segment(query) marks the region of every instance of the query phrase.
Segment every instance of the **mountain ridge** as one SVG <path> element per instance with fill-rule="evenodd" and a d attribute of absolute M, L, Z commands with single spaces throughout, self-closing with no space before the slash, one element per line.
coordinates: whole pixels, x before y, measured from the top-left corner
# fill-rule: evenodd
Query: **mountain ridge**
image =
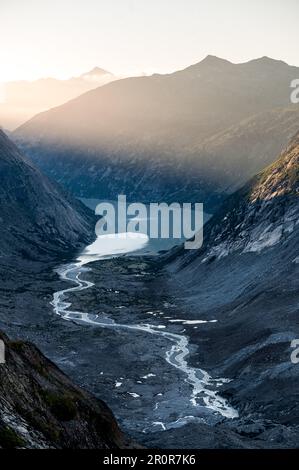
<path fill-rule="evenodd" d="M 33 80 L 15 80 L 4 83 L 4 102 L 0 102 L 0 121 L 2 125 L 10 130 L 16 129 L 20 125 L 38 113 L 47 110 L 64 103 L 87 91 L 105 84 L 116 79 L 113 74 L 99 67 L 94 67 L 93 69 L 78 76 L 75 76 L 68 79 L 62 79 L 50 77 L 41 78 Z"/>
<path fill-rule="evenodd" d="M 246 238 L 243 233 L 245 220 L 241 219 L 250 213 L 246 228 L 252 231 L 254 217 L 268 225 L 268 229 L 270 229 L 269 221 L 273 220 L 273 216 L 269 215 L 277 200 L 279 205 L 282 198 L 286 198 L 286 202 L 282 203 L 283 212 L 277 211 L 277 217 L 279 221 L 284 216 L 289 222 L 293 222 L 293 229 L 289 228 L 287 233 L 291 233 L 296 226 L 296 219 L 293 211 L 298 211 L 299 175 L 299 132 L 297 132 L 290 141 L 288 146 L 272 164 L 249 180 L 244 186 L 227 198 L 219 209 L 205 226 L 205 241 L 201 249 L 195 252 L 184 252 L 183 247 L 173 249 L 173 254 L 178 253 L 183 254 L 185 258 L 193 261 L 204 256 L 203 262 L 209 261 L 209 256 L 214 260 L 228 255 L 230 251 L 224 249 L 222 243 L 229 244 L 232 238 L 233 248 L 238 250 L 242 248 L 246 251 L 251 251 L 249 246 L 243 246 L 246 242 Z M 259 241 L 259 236 L 265 236 L 268 232 L 260 229 L 260 233 L 255 232 L 251 240 Z M 273 244 L 268 244 L 269 248 L 279 242 L 279 238 L 272 240 Z M 284 211 L 293 213 L 289 219 Z M 252 251 L 259 252 L 258 245 L 255 245 L 257 249 Z M 219 246 L 216 250 L 214 245 Z M 237 230 L 233 229 L 237 225 Z M 210 251 L 210 255 L 205 252 Z M 274 219 L 277 223 L 275 214 Z M 258 212 L 253 215 L 254 211 Z"/>
<path fill-rule="evenodd" d="M 70 248 L 74 251 L 85 244 L 93 238 L 93 226 L 94 218 L 91 212 L 78 201 L 73 198 L 46 177 L 28 160 L 23 156 L 15 145 L 7 137 L 0 129 L 0 175 L 1 185 L 0 194 L 1 240 L 0 248 L 1 262 L 7 257 L 16 256 L 21 253 L 36 257 L 43 256 L 47 257 L 49 252 L 53 256 L 66 251 Z"/>
<path fill-rule="evenodd" d="M 52 334 L 57 334 L 57 320 L 53 316 L 47 296 L 51 295 L 58 276 L 53 270 L 63 261 L 70 260 L 94 238 L 95 218 L 89 210 L 42 174 L 32 163 L 23 156 L 13 142 L 0 130 L 0 266 L 1 288 L 0 317 L 0 341 L 5 347 L 5 363 L 0 364 L 0 449 L 23 448 L 37 449 L 60 448 L 130 448 L 138 446 L 122 433 L 112 413 L 105 403 L 78 387 L 31 343 L 25 340 L 32 334 L 36 343 L 40 340 L 39 333 L 48 337 L 47 343 L 53 340 Z M 12 341 L 3 333 L 3 329 L 12 336 Z"/>
<path fill-rule="evenodd" d="M 14 133 L 14 137 L 34 162 L 55 179 L 64 184 L 78 196 L 115 199 L 122 190 L 132 199 L 150 202 L 149 195 L 168 202 L 178 195 L 186 202 L 200 197 L 214 210 L 215 201 L 227 196 L 226 187 L 235 189 L 260 170 L 286 145 L 292 131 L 287 129 L 287 118 L 294 129 L 299 116 L 298 108 L 290 103 L 290 83 L 298 69 L 271 59 L 260 59 L 243 64 L 233 64 L 224 60 L 208 56 L 204 61 L 172 74 L 130 78 L 119 80 L 91 91 L 61 106 L 37 116 L 22 126 Z M 222 133 L 229 133 L 231 128 L 237 139 L 230 141 L 230 146 L 215 148 L 214 141 Z M 236 136 L 242 122 L 245 145 Z M 112 173 L 116 181 L 126 182 L 128 188 L 120 182 L 120 187 L 109 178 Z M 245 129 L 247 119 L 249 123 L 248 133 Z M 201 193 L 194 188 L 198 187 L 200 181 Z M 215 73 L 215 62 L 220 72 Z M 255 119 L 258 123 L 252 132 Z M 82 185 L 82 174 L 86 184 Z M 213 165 L 207 165 L 211 159 Z"/>
<path fill-rule="evenodd" d="M 191 342 L 195 344 L 200 352 L 200 364 L 217 376 L 227 377 L 231 380 L 220 391 L 239 412 L 241 418 L 227 427 L 251 438 L 253 446 L 264 441 L 264 447 L 268 448 L 276 445 L 283 447 L 294 446 L 298 436 L 299 412 L 297 391 L 299 384 L 298 366 L 291 361 L 292 341 L 299 337 L 298 319 L 299 265 L 298 250 L 299 228 L 299 133 L 297 133 L 276 161 L 253 178 L 227 199 L 204 227 L 202 248 L 195 250 L 185 250 L 183 246 L 165 255 L 162 264 L 169 279 L 168 292 L 180 292 L 182 309 L 187 307 L 191 319 L 215 320 L 213 328 L 203 325 L 199 331 L 191 334 Z"/>

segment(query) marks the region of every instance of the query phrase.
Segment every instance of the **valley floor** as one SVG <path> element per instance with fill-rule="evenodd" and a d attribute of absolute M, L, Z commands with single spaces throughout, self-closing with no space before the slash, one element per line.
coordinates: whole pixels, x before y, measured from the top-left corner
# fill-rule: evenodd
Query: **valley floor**
<path fill-rule="evenodd" d="M 165 354 L 169 348 L 169 341 L 161 335 L 153 335 L 140 331 L 121 330 L 66 321 L 55 314 L 50 304 L 55 291 L 70 287 L 70 283 L 62 282 L 55 273 L 52 265 L 43 266 L 30 263 L 11 281 L 10 273 L 1 271 L 2 276 L 0 315 L 0 328 L 11 336 L 32 341 L 52 360 L 78 384 L 102 399 L 110 406 L 124 431 L 137 441 L 148 447 L 175 448 L 256 448 L 297 447 L 299 441 L 298 412 L 296 398 L 299 383 L 297 369 L 278 372 L 280 363 L 287 364 L 287 337 L 254 349 L 243 349 L 255 339 L 259 346 L 268 337 L 261 319 L 255 330 L 252 325 L 248 331 L 239 331 L 238 322 L 245 319 L 230 316 L 223 322 L 219 311 L 200 313 L 201 309 L 184 300 L 184 290 L 174 289 L 167 272 L 158 269 L 155 258 L 122 258 L 95 262 L 82 277 L 94 283 L 94 287 L 71 295 L 72 310 L 87 312 L 103 321 L 130 324 L 150 324 L 190 338 L 190 356 L 185 359 L 190 366 L 206 370 L 215 379 L 222 378 L 231 379 L 228 383 L 213 382 L 211 390 L 216 390 L 239 414 L 238 418 L 230 419 L 201 406 L 196 409 L 189 404 L 192 390 L 183 373 L 165 361 Z M 277 371 L 276 377 L 268 377 L 266 371 L 274 365 Z M 284 293 L 284 303 L 288 298 L 292 303 L 291 290 Z M 210 323 L 193 323 L 199 319 L 219 321 Z M 284 331 L 283 323 L 278 319 L 276 329 Z"/>

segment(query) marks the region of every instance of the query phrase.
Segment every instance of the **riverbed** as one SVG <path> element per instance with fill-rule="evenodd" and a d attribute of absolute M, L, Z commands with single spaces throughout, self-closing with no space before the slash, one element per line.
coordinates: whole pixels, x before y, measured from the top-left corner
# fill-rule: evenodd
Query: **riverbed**
<path fill-rule="evenodd" d="M 114 358 L 99 357 L 100 362 L 107 361 L 107 365 L 111 364 L 111 370 L 115 370 L 115 358 L 118 356 L 118 367 L 123 373 L 112 372 L 113 386 L 110 373 L 106 383 L 105 399 L 112 408 L 121 423 L 129 432 L 137 429 L 139 433 L 149 433 L 181 427 L 189 423 L 198 422 L 212 424 L 228 419 L 236 418 L 238 413 L 221 395 L 221 386 L 229 381 L 222 377 L 213 377 L 199 367 L 191 366 L 189 362 L 190 356 L 196 349 L 196 345 L 190 344 L 188 332 L 209 325 L 212 329 L 216 319 L 187 319 L 176 307 L 176 303 L 156 287 L 161 284 L 152 271 L 153 265 L 140 256 L 147 250 L 148 238 L 145 234 L 128 233 L 124 234 L 102 236 L 84 250 L 74 262 L 60 266 L 57 271 L 63 281 L 69 282 L 70 286 L 54 293 L 52 302 L 54 313 L 64 320 L 81 325 L 83 335 L 86 328 L 102 330 L 102 340 L 107 342 L 104 348 L 115 354 Z M 98 378 L 102 388 L 105 384 L 105 371 L 98 371 Z M 117 287 L 105 287 L 105 293 L 100 296 L 106 276 L 106 283 Z M 94 355 L 104 354 L 95 349 Z M 74 356 L 71 362 L 76 366 Z M 117 349 L 113 346 L 118 341 Z M 111 342 L 111 332 L 114 336 Z"/>

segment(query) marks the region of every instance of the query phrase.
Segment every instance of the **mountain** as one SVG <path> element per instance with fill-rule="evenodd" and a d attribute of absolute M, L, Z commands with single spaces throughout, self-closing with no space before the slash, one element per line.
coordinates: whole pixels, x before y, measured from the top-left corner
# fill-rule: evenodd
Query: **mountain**
<path fill-rule="evenodd" d="M 214 216 L 205 226 L 205 242 L 200 250 L 184 251 L 182 247 L 179 251 L 183 254 L 184 264 L 200 260 L 204 263 L 221 259 L 235 253 L 242 254 L 252 252 L 261 253 L 265 248 L 274 246 L 277 244 L 284 243 L 297 232 L 297 214 L 299 210 L 299 133 L 297 133 L 287 148 L 276 161 L 253 178 L 239 190 L 229 197 Z"/>
<path fill-rule="evenodd" d="M 298 249 L 299 231 L 299 132 L 277 160 L 227 199 L 220 209 L 204 226 L 204 243 L 200 250 L 175 249 L 167 256 L 165 261 L 169 279 L 169 291 L 180 289 L 184 301 L 190 308 L 195 318 L 217 320 L 212 329 L 204 326 L 199 333 L 195 332 L 191 339 L 198 347 L 203 367 L 212 369 L 216 376 L 227 377 L 231 380 L 221 391 L 239 411 L 241 418 L 229 427 L 258 440 L 276 441 L 288 443 L 298 440 L 299 411 L 298 398 L 299 375 L 298 368 L 291 360 L 291 341 L 299 337 L 298 317 L 299 267 Z"/>
<path fill-rule="evenodd" d="M 112 73 L 98 67 L 96 67 L 91 70 L 79 76 L 64 80 L 49 78 L 45 78 L 32 81 L 13 81 L 2 84 L 4 92 L 5 101 L 0 103 L 0 121 L 3 126 L 11 130 L 25 122 L 36 114 L 64 103 L 92 89 L 108 83 L 116 79 Z"/>
<path fill-rule="evenodd" d="M 0 330 L 0 340 L 5 342 L 6 358 L 6 363 L 0 365 L 0 449 L 25 448 L 41 449 L 50 448 L 112 449 L 134 447 L 133 443 L 128 440 L 120 430 L 111 412 L 103 402 L 73 384 L 52 362 L 45 358 L 35 346 L 27 342 L 17 341 L 10 341 Z"/>
<path fill-rule="evenodd" d="M 277 108 L 267 111 L 246 119 L 235 125 L 205 140 L 198 146 L 189 149 L 187 164 L 194 168 L 196 160 L 200 159 L 201 172 L 222 192 L 233 192 L 247 182 L 252 176 L 260 171 L 266 166 L 273 162 L 273 156 L 281 153 L 297 131 L 299 123 L 299 108 Z"/>
<path fill-rule="evenodd" d="M 38 341 L 39 333 L 51 339 L 51 325 L 57 335 L 57 319 L 53 317 L 47 295 L 51 295 L 57 280 L 53 269 L 64 260 L 70 258 L 81 248 L 93 239 L 95 219 L 90 211 L 49 180 L 26 159 L 0 129 L 0 272 L 1 280 L 0 325 L 15 338 L 20 335 L 23 339 L 32 334 Z M 5 344 L 5 364 L 0 363 L 0 448 L 123 448 L 134 445 L 120 430 L 111 411 L 103 402 L 74 385 L 68 378 L 31 343 L 9 339 L 0 329 L 0 342 Z"/>
<path fill-rule="evenodd" d="M 209 56 L 201 62 L 173 74 L 131 78 L 119 80 L 87 93 L 61 106 L 36 116 L 16 130 L 14 137 L 38 166 L 79 196 L 114 199 L 120 193 L 124 192 L 132 200 L 146 201 L 195 200 L 204 202 L 214 211 L 220 199 L 270 163 L 274 155 L 280 152 L 291 136 L 299 117 L 298 107 L 290 104 L 290 84 L 293 78 L 299 74 L 299 69 L 280 61 L 264 58 L 241 64 L 234 64 L 216 57 Z"/>
<path fill-rule="evenodd" d="M 73 252 L 93 238 L 93 215 L 78 201 L 69 196 L 55 183 L 51 182 L 23 156 L 15 145 L 7 137 L 0 129 L 0 218 L 1 222 L 0 263 L 3 264 L 7 258 L 16 257 L 44 259 L 57 256 L 62 253 Z"/>

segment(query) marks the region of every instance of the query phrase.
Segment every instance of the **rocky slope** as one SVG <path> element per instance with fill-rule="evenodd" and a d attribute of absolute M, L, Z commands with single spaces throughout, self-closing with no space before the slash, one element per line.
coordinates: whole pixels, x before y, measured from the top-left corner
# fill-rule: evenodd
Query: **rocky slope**
<path fill-rule="evenodd" d="M 275 162 L 251 180 L 241 189 L 228 198 L 220 209 L 206 226 L 205 231 L 205 242 L 203 248 L 197 252 L 185 252 L 183 258 L 185 263 L 200 259 L 202 263 L 225 257 L 233 253 L 255 252 L 259 253 L 265 248 L 274 246 L 280 242 L 284 243 L 297 229 L 298 222 L 299 164 L 299 134 L 296 134 L 288 147 Z"/>
<path fill-rule="evenodd" d="M 184 304 L 193 312 L 194 318 L 218 319 L 212 329 L 203 327 L 199 333 L 192 334 L 192 341 L 197 345 L 203 365 L 212 369 L 214 374 L 222 374 L 232 380 L 224 389 L 225 395 L 239 411 L 240 419 L 231 423 L 230 429 L 241 431 L 254 441 L 265 439 L 270 448 L 275 441 L 281 446 L 295 446 L 298 441 L 299 417 L 298 399 L 299 367 L 291 362 L 291 340 L 299 338 L 298 315 L 298 274 L 299 156 L 299 134 L 297 134 L 276 162 L 262 172 L 227 200 L 218 212 L 207 224 L 204 231 L 204 244 L 200 250 L 174 250 L 167 258 L 168 268 L 173 274 L 168 288 L 177 290 L 179 285 Z"/>
<path fill-rule="evenodd" d="M 75 250 L 93 237 L 93 226 L 94 222 L 92 214 L 79 202 L 68 195 L 54 183 L 51 182 L 23 156 L 15 145 L 8 138 L 0 129 L 0 218 L 1 222 L 0 260 L 2 264 L 7 257 L 37 258 L 44 259 L 56 256 L 60 253 L 65 253 L 70 249 Z"/>
<path fill-rule="evenodd" d="M 62 106 L 36 116 L 17 130 L 14 135 L 29 155 L 45 172 L 82 197 L 89 197 L 115 199 L 116 195 L 125 192 L 130 199 L 145 201 L 194 200 L 206 202 L 213 211 L 223 193 L 231 192 L 264 167 L 273 161 L 273 156 L 281 151 L 295 131 L 299 116 L 298 107 L 290 104 L 290 83 L 298 73 L 298 69 L 279 61 L 263 58 L 242 64 L 235 64 L 209 55 L 205 60 L 186 69 L 169 75 L 158 75 L 121 80 L 92 91 Z"/>
<path fill-rule="evenodd" d="M 133 445 L 121 432 L 111 412 L 105 404 L 73 384 L 54 364 L 44 357 L 36 347 L 29 343 L 18 341 L 11 341 L 0 331 L 0 340 L 4 341 L 6 349 L 6 363 L 0 365 L 0 448 L 95 448 L 99 449 L 116 448 L 125 448 Z"/>
<path fill-rule="evenodd" d="M 92 214 L 79 202 L 67 195 L 24 158 L 14 144 L 0 130 L 0 276 L 1 280 L 0 313 L 0 328 L 10 333 L 11 337 L 29 337 L 28 331 L 34 330 L 33 339 L 37 337 L 37 330 L 50 337 L 50 325 L 56 322 L 49 315 L 50 306 L 46 296 L 53 291 L 57 278 L 53 271 L 58 262 L 74 256 L 77 250 L 93 238 L 95 220 Z M 43 356 L 35 346 L 26 342 L 10 341 L 0 330 L 0 341 L 5 343 L 5 364 L 0 363 L 0 448 L 105 448 L 126 447 L 130 443 L 120 431 L 112 414 L 105 404 L 75 386 L 56 366 Z"/>

